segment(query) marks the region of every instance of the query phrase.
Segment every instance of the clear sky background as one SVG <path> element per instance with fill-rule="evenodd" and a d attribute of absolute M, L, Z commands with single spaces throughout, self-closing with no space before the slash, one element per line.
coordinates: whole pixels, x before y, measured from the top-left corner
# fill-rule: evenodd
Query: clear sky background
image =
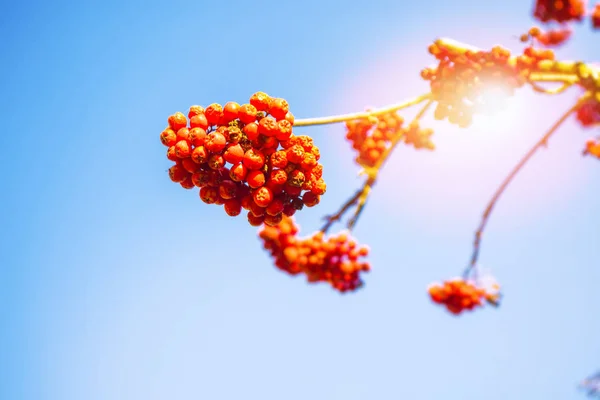
<path fill-rule="evenodd" d="M 354 233 L 360 242 L 371 244 L 373 268 L 362 291 L 342 296 L 324 285 L 309 285 L 276 270 L 244 217 L 230 219 L 219 207 L 203 205 L 195 191 L 185 191 L 168 180 L 165 149 L 158 140 L 169 114 L 196 104 L 244 102 L 257 90 L 288 99 L 297 118 L 324 116 L 388 104 L 425 93 L 428 85 L 419 79 L 419 70 L 434 61 L 425 49 L 436 37 L 449 37 L 486 48 L 498 43 L 518 51 L 517 36 L 531 26 L 532 0 L 479 1 L 461 0 L 339 2 L 306 0 L 286 2 L 140 2 L 4 2 L 0 19 L 0 107 L 3 123 L 0 265 L 0 400 L 316 399 L 431 400 L 584 399 L 576 383 L 600 368 L 600 269 L 599 236 L 600 162 L 580 155 L 585 140 L 591 135 L 570 120 L 513 183 L 491 217 L 480 260 L 502 283 L 505 299 L 500 309 L 484 309 L 456 318 L 431 303 L 425 289 L 430 282 L 459 275 L 470 256 L 472 235 L 488 198 L 512 166 L 579 94 L 576 89 L 555 98 L 520 92 L 500 117 L 478 120 L 469 131 L 431 121 L 438 149 L 432 153 L 402 147 L 390 160 Z M 295 130 L 313 136 L 323 155 L 328 191 L 320 205 L 297 214 L 305 235 L 319 228 L 321 216 L 335 210 L 360 184 L 342 124 Z M 593 34 L 587 23 L 578 27 L 574 41 L 558 54 L 565 59 L 600 60 L 600 33 Z"/>

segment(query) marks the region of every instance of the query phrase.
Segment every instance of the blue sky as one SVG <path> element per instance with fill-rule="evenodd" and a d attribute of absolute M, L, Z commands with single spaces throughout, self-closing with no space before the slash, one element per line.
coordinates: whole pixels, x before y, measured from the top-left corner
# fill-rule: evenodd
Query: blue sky
<path fill-rule="evenodd" d="M 366 289 L 343 297 L 323 285 L 312 286 L 277 271 L 261 248 L 254 229 L 170 182 L 166 172 L 169 165 L 158 136 L 170 114 L 196 104 L 243 102 L 257 89 L 288 100 L 297 119 L 356 111 L 413 97 L 427 91 L 418 71 L 433 62 L 425 48 L 438 36 L 450 37 L 486 48 L 499 43 L 516 50 L 520 47 L 515 37 L 532 25 L 530 1 L 337 2 L 308 0 L 301 2 L 13 2 L 5 3 L 0 24 L 2 62 L 0 107 L 4 123 L 0 264 L 0 398 L 9 400 L 234 399 L 446 399 L 451 400 L 580 399 L 576 383 L 600 367 L 598 214 L 600 163 L 579 156 L 585 139 L 592 136 L 570 120 L 507 190 L 490 221 L 480 260 L 502 283 L 505 296 L 501 309 L 483 309 L 456 319 L 430 303 L 425 290 L 430 282 L 458 275 L 470 256 L 472 235 L 487 199 L 511 167 L 578 94 L 576 90 L 552 99 L 522 91 L 513 100 L 512 111 L 493 121 L 480 121 L 467 131 L 431 121 L 438 149 L 431 154 L 402 147 L 389 162 L 355 231 L 356 238 L 371 246 L 373 271 L 366 276 Z M 298 213 L 304 235 L 320 227 L 320 217 L 334 210 L 360 183 L 341 124 L 297 130 L 313 136 L 322 153 L 328 190 L 320 206 Z M 599 36 L 582 24 L 561 59 L 600 60 Z"/>

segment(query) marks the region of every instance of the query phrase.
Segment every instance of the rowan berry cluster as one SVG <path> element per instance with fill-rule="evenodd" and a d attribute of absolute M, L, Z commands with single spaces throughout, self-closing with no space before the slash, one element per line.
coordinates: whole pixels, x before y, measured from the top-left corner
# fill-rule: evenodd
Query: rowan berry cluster
<path fill-rule="evenodd" d="M 585 0 L 536 0 L 533 13 L 534 17 L 540 21 L 546 23 L 552 21 L 563 23 L 575 21 L 582 21 L 586 13 Z"/>
<path fill-rule="evenodd" d="M 404 118 L 395 112 L 390 112 L 385 114 L 350 121 L 346 122 L 346 137 L 350 142 L 352 146 L 358 153 L 355 160 L 358 164 L 364 167 L 373 167 L 377 165 L 382 155 L 392 144 L 393 140 L 402 140 L 406 145 L 410 145 L 418 149 L 427 149 L 432 150 L 435 148 L 430 138 L 434 131 L 430 129 L 421 128 L 417 120 L 408 125 L 404 125 Z"/>
<path fill-rule="evenodd" d="M 466 127 L 471 124 L 473 115 L 477 112 L 481 112 L 489 106 L 485 93 L 490 87 L 496 87 L 503 91 L 504 98 L 512 95 L 515 89 L 522 87 L 527 81 L 529 74 L 539 61 L 554 58 L 554 54 L 551 50 L 529 47 L 525 48 L 524 53 L 518 57 L 516 63 L 509 62 L 510 51 L 500 46 L 495 46 L 489 51 L 472 51 L 468 50 L 458 55 L 437 42 L 429 46 L 429 51 L 439 61 L 438 66 L 431 68 L 426 68 L 421 71 L 422 78 L 430 82 L 431 93 L 436 101 L 435 118 L 439 120 L 447 119 L 451 123 Z M 505 100 L 496 98 L 493 101 Z"/>
<path fill-rule="evenodd" d="M 573 32 L 571 28 L 565 27 L 551 29 L 544 31 L 537 27 L 531 27 L 527 34 L 523 34 L 520 38 L 521 42 L 527 42 L 531 40 L 544 47 L 557 47 L 566 43 L 571 37 Z"/>
<path fill-rule="evenodd" d="M 585 148 L 583 154 L 586 155 L 590 155 L 597 158 L 598 159 L 600 159 L 600 138 L 595 138 L 597 139 L 589 139 L 586 141 Z"/>
<path fill-rule="evenodd" d="M 473 280 L 468 280 L 461 278 L 456 278 L 440 283 L 435 283 L 429 286 L 428 292 L 432 300 L 436 303 L 445 306 L 450 313 L 458 315 L 466 310 L 470 311 L 477 307 L 482 307 L 484 300 L 493 305 L 497 305 L 499 300 L 499 287 L 496 283 L 489 288 L 485 288 L 479 285 Z"/>
<path fill-rule="evenodd" d="M 593 12 L 592 10 L 591 18 L 592 28 L 595 29 L 600 29 L 600 2 L 598 2 L 594 7 Z"/>
<path fill-rule="evenodd" d="M 358 153 L 355 160 L 359 165 L 367 167 L 372 167 L 376 165 L 382 154 L 389 146 L 394 137 L 400 134 L 404 120 L 401 116 L 394 112 L 390 112 L 385 114 L 346 122 L 346 139 L 349 140 L 352 146 Z"/>
<path fill-rule="evenodd" d="M 340 292 L 354 291 L 364 285 L 359 274 L 370 271 L 370 263 L 359 260 L 368 255 L 369 251 L 367 247 L 358 245 L 356 241 L 347 233 L 340 233 L 326 238 L 323 232 L 319 231 L 308 237 L 304 238 L 298 237 L 299 228 L 291 217 L 284 217 L 277 226 L 263 226 L 259 231 L 259 236 L 263 243 L 263 247 L 269 252 L 275 261 L 275 266 L 291 275 L 305 274 L 309 283 L 326 282 Z"/>
<path fill-rule="evenodd" d="M 326 185 L 322 177 L 323 168 L 319 162 L 320 152 L 309 136 L 295 136 L 292 131 L 294 120 L 286 100 L 272 97 L 263 92 L 254 93 L 247 104 L 228 102 L 224 106 L 214 103 L 206 107 L 191 106 L 187 117 L 179 111 L 168 118 L 168 126 L 160 135 L 161 142 L 168 147 L 167 158 L 175 163 L 169 170 L 170 179 L 188 190 L 199 186 L 199 196 L 204 203 L 222 205 L 229 216 L 238 216 L 245 208 L 249 224 L 259 226 L 263 223 L 274 226 L 281 221 L 284 215 L 290 216 L 305 206 L 311 207 L 317 204 L 326 190 Z"/>
<path fill-rule="evenodd" d="M 576 117 L 580 124 L 584 127 L 591 127 L 600 124 L 600 92 L 598 92 L 593 96 L 591 97 L 582 104 L 578 109 L 576 113 Z"/>

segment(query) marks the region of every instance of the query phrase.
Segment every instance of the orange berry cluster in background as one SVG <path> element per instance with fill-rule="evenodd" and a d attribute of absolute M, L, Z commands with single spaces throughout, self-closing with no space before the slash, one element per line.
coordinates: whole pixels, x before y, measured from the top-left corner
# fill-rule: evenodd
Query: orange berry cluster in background
<path fill-rule="evenodd" d="M 552 21 L 562 23 L 576 21 L 582 21 L 586 13 L 585 0 L 536 0 L 533 14 L 535 18 L 542 22 L 546 23 Z"/>
<path fill-rule="evenodd" d="M 502 89 L 507 97 L 513 94 L 515 89 L 523 86 L 527 81 L 529 74 L 541 60 L 554 59 L 554 53 L 548 49 L 536 49 L 532 47 L 525 48 L 524 53 L 518 57 L 516 63 L 509 63 L 510 51 L 500 46 L 495 46 L 489 51 L 467 51 L 459 55 L 438 44 L 431 44 L 428 51 L 439 61 L 438 66 L 431 68 L 426 68 L 421 71 L 422 78 L 430 82 L 431 92 L 437 102 L 435 113 L 435 118 L 439 120 L 447 119 L 451 123 L 464 127 L 470 126 L 474 113 L 484 110 L 486 105 L 485 91 L 491 87 Z"/>
<path fill-rule="evenodd" d="M 600 29 L 600 2 L 597 2 L 592 12 L 591 16 L 591 20 L 593 29 Z"/>
<path fill-rule="evenodd" d="M 413 146 L 418 149 L 425 148 L 433 151 L 434 146 L 430 139 L 434 130 L 420 128 L 418 122 L 412 123 L 404 127 L 404 118 L 395 112 L 391 112 L 380 115 L 346 122 L 346 139 L 348 139 L 358 154 L 355 160 L 359 165 L 366 167 L 374 167 L 380 159 L 385 150 L 390 147 L 393 140 L 398 139 L 402 140 L 405 144 Z"/>
<path fill-rule="evenodd" d="M 327 282 L 335 289 L 341 292 L 353 291 L 363 286 L 359 273 L 370 271 L 370 263 L 359 260 L 368 255 L 369 250 L 366 246 L 359 247 L 354 239 L 346 233 L 341 233 L 325 238 L 324 233 L 319 231 L 308 237 L 304 238 L 298 237 L 299 228 L 292 218 L 284 217 L 280 224 L 276 226 L 263 226 L 259 232 L 259 236 L 263 243 L 263 247 L 270 252 L 278 268 L 292 275 L 304 273 L 309 283 Z"/>
<path fill-rule="evenodd" d="M 442 283 L 436 283 L 429 286 L 428 291 L 431 298 L 435 303 L 443 305 L 453 314 L 458 315 L 466 310 L 472 310 L 483 305 L 483 301 L 485 300 L 492 304 L 497 304 L 499 300 L 499 286 L 494 285 L 490 291 L 478 286 L 473 281 L 457 278 L 456 279 L 448 280 Z"/>
<path fill-rule="evenodd" d="M 590 97 L 583 105 L 579 107 L 576 113 L 577 119 L 583 127 L 591 127 L 600 124 L 600 91 L 594 96 Z"/>
<path fill-rule="evenodd" d="M 391 112 L 386 114 L 346 122 L 346 139 L 349 140 L 353 147 L 358 153 L 355 160 L 359 165 L 369 167 L 375 166 L 382 154 L 389 146 L 392 140 L 398 133 L 404 122 L 403 118 L 395 112 Z"/>
<path fill-rule="evenodd" d="M 586 141 L 586 147 L 585 145 L 584 155 L 590 155 L 599 159 L 600 159 L 600 139 L 590 139 Z"/>
<path fill-rule="evenodd" d="M 240 105 L 234 102 L 227 102 L 224 106 L 214 103 L 205 108 L 198 106 L 191 106 L 187 118 L 181 111 L 168 117 L 168 126 L 160 135 L 161 142 L 168 147 L 167 158 L 175 163 L 169 170 L 170 179 L 186 189 L 200 187 L 199 196 L 204 203 L 222 205 L 229 216 L 238 216 L 242 209 L 248 210 L 247 216 L 250 225 L 259 226 L 263 223 L 274 226 L 281 221 L 284 215 L 290 216 L 305 206 L 311 207 L 319 203 L 320 197 L 326 190 L 326 185 L 322 177 L 323 167 L 319 164 L 320 152 L 309 136 L 294 136 L 292 129 L 294 118 L 290 112 L 288 102 L 281 98 L 273 98 L 260 91 L 251 96 L 249 103 Z"/>
<path fill-rule="evenodd" d="M 537 27 L 531 27 L 528 32 L 520 37 L 521 42 L 525 42 L 532 40 L 544 47 L 557 47 L 562 45 L 568 41 L 571 37 L 573 32 L 570 28 L 566 27 L 551 29 L 544 31 Z"/>

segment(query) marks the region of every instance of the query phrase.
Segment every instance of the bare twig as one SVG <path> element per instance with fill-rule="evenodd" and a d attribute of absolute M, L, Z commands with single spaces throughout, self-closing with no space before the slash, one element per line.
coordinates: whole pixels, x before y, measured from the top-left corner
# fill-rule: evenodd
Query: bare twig
<path fill-rule="evenodd" d="M 410 100 L 376 109 L 368 111 L 339 115 L 315 118 L 297 119 L 294 122 L 294 127 L 322 125 L 344 122 L 359 119 L 363 119 L 372 116 L 376 116 L 396 111 L 410 107 L 429 99 L 432 96 L 428 93 Z"/>
<path fill-rule="evenodd" d="M 502 194 L 514 178 L 535 153 L 539 149 L 546 146 L 549 139 L 567 119 L 571 114 L 575 112 L 590 95 L 587 91 L 577 102 L 577 103 L 561 116 L 522 158 L 513 169 L 498 188 L 494 194 L 486 207 L 479 225 L 475 233 L 475 237 L 473 246 L 473 250 L 470 262 L 465 271 L 463 276 L 468 276 L 470 271 L 477 263 L 481 245 L 481 239 L 487 223 L 494 207 Z"/>

